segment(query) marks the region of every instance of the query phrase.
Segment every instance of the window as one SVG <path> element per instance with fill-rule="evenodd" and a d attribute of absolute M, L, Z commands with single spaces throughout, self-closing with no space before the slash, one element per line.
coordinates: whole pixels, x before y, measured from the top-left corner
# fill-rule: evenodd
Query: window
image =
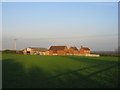
<path fill-rule="evenodd" d="M 27 53 L 30 53 L 30 51 L 27 51 Z"/>

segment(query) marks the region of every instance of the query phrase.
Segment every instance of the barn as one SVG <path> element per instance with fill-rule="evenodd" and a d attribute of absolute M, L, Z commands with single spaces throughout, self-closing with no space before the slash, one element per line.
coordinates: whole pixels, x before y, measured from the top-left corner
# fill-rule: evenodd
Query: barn
<path fill-rule="evenodd" d="M 25 48 L 23 51 L 23 54 L 28 55 L 49 55 L 49 53 L 48 49 L 44 48 L 40 48 L 32 47 L 27 47 L 29 48 Z"/>

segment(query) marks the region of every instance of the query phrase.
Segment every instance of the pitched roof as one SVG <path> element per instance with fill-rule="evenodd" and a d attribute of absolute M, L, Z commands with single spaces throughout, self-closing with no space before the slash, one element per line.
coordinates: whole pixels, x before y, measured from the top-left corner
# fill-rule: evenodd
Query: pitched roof
<path fill-rule="evenodd" d="M 75 47 L 70 47 L 70 49 L 77 50 L 79 50 Z"/>
<path fill-rule="evenodd" d="M 81 47 L 81 49 L 87 50 L 91 50 L 87 47 Z"/>
<path fill-rule="evenodd" d="M 49 50 L 57 51 L 58 50 L 63 50 L 68 46 L 51 46 Z"/>
<path fill-rule="evenodd" d="M 34 50 L 35 51 L 37 51 L 44 52 L 49 50 L 46 48 L 40 48 L 36 47 L 38 48 L 34 47 L 28 47 L 30 48 Z"/>

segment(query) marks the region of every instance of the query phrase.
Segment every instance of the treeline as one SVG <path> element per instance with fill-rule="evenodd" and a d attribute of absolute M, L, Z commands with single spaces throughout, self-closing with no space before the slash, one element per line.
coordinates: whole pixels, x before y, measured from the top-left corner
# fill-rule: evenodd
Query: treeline
<path fill-rule="evenodd" d="M 120 56 L 118 53 L 114 54 L 116 53 L 111 54 L 107 53 L 100 53 L 100 56 L 112 56 L 116 57 Z"/>
<path fill-rule="evenodd" d="M 120 57 L 120 53 L 119 53 L 116 51 L 92 51 L 91 54 L 99 54 L 101 56 L 111 56 L 116 57 Z"/>
<path fill-rule="evenodd" d="M 3 49 L 2 54 L 23 54 L 23 52 L 19 50 L 20 51 L 12 50 L 4 50 Z"/>

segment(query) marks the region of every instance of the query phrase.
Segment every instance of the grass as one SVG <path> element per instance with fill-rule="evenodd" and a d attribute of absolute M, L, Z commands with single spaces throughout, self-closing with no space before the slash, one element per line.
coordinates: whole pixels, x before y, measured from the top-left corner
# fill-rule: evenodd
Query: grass
<path fill-rule="evenodd" d="M 117 88 L 118 86 L 118 58 L 116 57 L 90 57 L 70 56 L 50 56 L 30 55 L 21 55 L 9 54 L 5 54 L 1 57 L 3 57 L 2 62 L 3 76 L 2 80 L 3 88 Z"/>
<path fill-rule="evenodd" d="M 2 53 L 0 51 L 0 90 L 2 87 Z"/>

